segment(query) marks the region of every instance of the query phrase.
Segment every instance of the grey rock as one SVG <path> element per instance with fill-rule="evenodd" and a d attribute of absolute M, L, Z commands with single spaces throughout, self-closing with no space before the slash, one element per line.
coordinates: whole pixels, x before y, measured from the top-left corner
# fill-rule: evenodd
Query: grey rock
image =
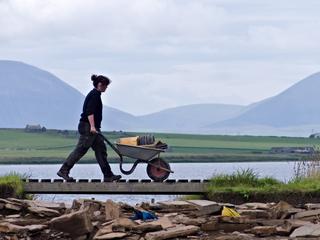
<path fill-rule="evenodd" d="M 195 215 L 198 216 L 200 216 L 212 214 L 221 212 L 222 208 L 222 206 L 215 202 L 206 200 L 188 200 L 187 202 L 192 204 L 193 205 L 197 208 L 197 211 L 195 211 Z"/>
<path fill-rule="evenodd" d="M 320 237 L 320 225 L 318 224 L 311 224 L 304 226 L 300 227 L 295 230 L 294 231 L 290 236 L 291 237 Z"/>
<path fill-rule="evenodd" d="M 154 232 L 148 233 L 145 235 L 145 239 L 148 240 L 160 240 L 172 238 L 181 237 L 192 235 L 197 233 L 200 229 L 199 227 L 195 226 L 179 226 L 165 230 Z"/>
<path fill-rule="evenodd" d="M 50 224 L 50 228 L 56 230 L 63 232 L 69 233 L 74 236 L 80 236 L 90 232 L 94 229 L 93 228 L 89 215 L 86 210 L 79 210 L 79 211 L 68 214 L 62 215 L 62 216 L 51 219 Z"/>
<path fill-rule="evenodd" d="M 105 204 L 105 216 L 107 221 L 116 219 L 120 217 L 120 206 L 116 203 L 111 200 L 107 200 L 107 202 Z"/>
<path fill-rule="evenodd" d="M 28 207 L 27 210 L 31 213 L 37 215 L 41 217 L 56 217 L 61 215 L 59 211 L 55 210 L 42 207 Z"/>

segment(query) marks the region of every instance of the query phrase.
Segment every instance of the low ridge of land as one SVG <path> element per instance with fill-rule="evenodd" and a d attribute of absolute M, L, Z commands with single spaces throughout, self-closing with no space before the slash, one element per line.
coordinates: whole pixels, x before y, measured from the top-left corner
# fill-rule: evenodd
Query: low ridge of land
<path fill-rule="evenodd" d="M 168 151 L 161 156 L 170 162 L 219 162 L 262 161 L 293 161 L 306 158 L 307 154 L 270 153 L 271 147 L 304 147 L 309 146 L 317 148 L 320 142 L 320 139 L 301 138 L 291 137 L 267 137 L 243 136 L 194 135 L 180 134 L 155 133 L 155 138 L 170 145 Z M 12 164 L 16 163 L 20 164 L 43 163 L 61 163 L 73 149 L 77 142 L 78 136 L 76 131 L 47 130 L 46 132 L 32 133 L 25 132 L 24 129 L 0 129 L 0 164 Z M 147 133 L 105 132 L 105 136 L 112 142 L 114 142 L 121 137 L 143 135 Z M 93 151 L 90 151 L 79 163 L 95 163 Z M 118 157 L 109 147 L 108 154 L 110 162 L 118 162 Z M 130 162 L 130 159 L 125 159 L 126 162 Z"/>

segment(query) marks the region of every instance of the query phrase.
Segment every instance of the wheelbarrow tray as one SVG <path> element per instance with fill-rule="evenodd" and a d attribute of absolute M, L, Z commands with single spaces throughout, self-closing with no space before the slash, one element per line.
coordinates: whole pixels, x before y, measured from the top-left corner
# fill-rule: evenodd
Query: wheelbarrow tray
<path fill-rule="evenodd" d="M 161 149 L 154 148 L 141 146 L 126 145 L 124 144 L 116 143 L 117 148 L 121 155 L 131 158 L 136 159 L 147 161 L 152 159 L 154 156 L 158 155 L 162 152 L 165 152 L 165 150 Z"/>

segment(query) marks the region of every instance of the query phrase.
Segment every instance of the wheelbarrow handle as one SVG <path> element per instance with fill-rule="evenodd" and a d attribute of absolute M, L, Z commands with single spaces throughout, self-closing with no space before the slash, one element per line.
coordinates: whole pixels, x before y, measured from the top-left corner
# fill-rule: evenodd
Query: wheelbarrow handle
<path fill-rule="evenodd" d="M 139 159 L 134 162 L 132 168 L 129 170 L 128 171 L 124 170 L 122 165 L 123 163 L 123 157 L 122 155 L 116 147 L 101 133 L 98 133 L 98 135 L 100 135 L 109 146 L 119 155 L 120 159 L 120 169 L 122 173 L 128 175 L 132 173 L 135 169 L 137 165 L 142 161 L 140 160 Z"/>
<path fill-rule="evenodd" d="M 100 133 L 97 134 L 99 135 L 103 138 L 105 142 L 107 142 L 108 145 L 118 154 L 121 159 L 122 159 L 122 155 L 116 147 L 102 134 Z"/>

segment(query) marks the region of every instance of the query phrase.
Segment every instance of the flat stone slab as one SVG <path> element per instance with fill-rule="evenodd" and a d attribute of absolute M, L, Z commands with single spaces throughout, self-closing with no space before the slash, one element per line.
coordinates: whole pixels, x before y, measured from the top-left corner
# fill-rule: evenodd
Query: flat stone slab
<path fill-rule="evenodd" d="M 270 204 L 255 202 L 251 202 L 253 203 L 246 203 L 239 206 L 240 208 L 255 209 L 266 210 L 270 209 L 271 205 L 270 207 Z"/>
<path fill-rule="evenodd" d="M 213 201 L 205 200 L 187 200 L 186 202 L 196 205 L 198 207 L 205 207 L 214 205 L 218 205 L 218 203 Z"/>
<path fill-rule="evenodd" d="M 320 235 L 320 225 L 318 224 L 312 224 L 304 226 L 303 226 L 296 229 L 290 236 L 291 237 L 319 237 Z"/>
<path fill-rule="evenodd" d="M 186 202 L 190 203 L 195 206 L 198 210 L 196 213 L 197 216 L 207 215 L 215 213 L 220 212 L 222 208 L 222 206 L 217 203 L 213 201 L 205 200 L 189 200 Z"/>
<path fill-rule="evenodd" d="M 37 200 L 18 199 L 12 198 L 8 198 L 9 201 L 15 202 L 19 204 L 27 204 L 28 207 L 42 207 L 57 210 L 61 210 L 66 208 L 66 207 L 65 203 L 50 202 Z"/>
<path fill-rule="evenodd" d="M 309 204 L 305 204 L 305 207 L 309 210 L 313 210 L 320 209 L 320 204 L 318 203 L 307 203 Z"/>
<path fill-rule="evenodd" d="M 246 210 L 238 210 L 238 213 L 242 216 L 248 216 L 252 218 L 258 219 L 259 218 L 263 218 L 267 219 L 270 218 L 270 213 L 265 210 L 253 209 L 250 209 Z"/>
<path fill-rule="evenodd" d="M 56 217 L 62 215 L 56 210 L 50 209 L 42 207 L 28 207 L 28 211 L 34 214 L 38 215 L 42 217 Z"/>
<path fill-rule="evenodd" d="M 195 226 L 176 226 L 178 227 L 171 228 L 167 230 L 164 230 L 156 232 L 147 233 L 145 237 L 146 240 L 161 240 L 179 237 L 188 236 L 197 233 L 200 229 L 199 227 Z"/>
<path fill-rule="evenodd" d="M 265 237 L 269 236 L 274 235 L 277 231 L 275 226 L 255 226 L 257 227 L 253 227 L 250 231 L 252 233 L 260 237 Z"/>
<path fill-rule="evenodd" d="M 307 221 L 296 219 L 289 219 L 284 221 L 286 222 L 286 223 L 291 225 L 293 228 L 297 228 L 308 225 L 312 225 L 314 224 L 309 221 Z"/>
<path fill-rule="evenodd" d="M 154 221 L 150 222 L 150 224 L 161 225 L 163 229 L 166 229 L 171 228 L 176 226 L 177 225 L 173 224 L 171 220 L 167 217 L 160 217 L 159 219 Z"/>
<path fill-rule="evenodd" d="M 311 217 L 320 215 L 320 209 L 316 209 L 318 210 L 312 210 L 299 212 L 294 215 L 295 220 L 296 219 L 299 219 Z"/>
<path fill-rule="evenodd" d="M 67 214 L 62 215 L 62 216 L 51 219 L 50 224 L 50 228 L 59 231 L 69 233 L 72 235 L 79 236 L 86 234 L 92 231 L 93 227 L 93 226 L 86 210 L 81 210 Z"/>
<path fill-rule="evenodd" d="M 177 215 L 179 216 L 175 217 L 174 222 L 179 224 L 188 225 L 200 226 L 208 221 L 203 217 L 189 217 L 182 215 Z"/>
<path fill-rule="evenodd" d="M 2 222 L 4 223 L 0 223 L 0 232 L 3 233 L 13 233 L 26 232 L 30 231 L 31 232 L 35 232 L 40 231 L 47 228 L 47 225 L 40 224 L 38 225 L 34 225 L 20 226 L 6 222 Z"/>
<path fill-rule="evenodd" d="M 114 233 L 110 233 L 98 236 L 96 236 L 92 239 L 97 240 L 101 240 L 122 239 L 128 235 L 127 233 L 115 232 Z"/>
<path fill-rule="evenodd" d="M 120 217 L 120 206 L 116 203 L 111 200 L 107 200 L 105 204 L 105 214 L 107 222 L 109 220 L 111 220 L 116 219 Z"/>
<path fill-rule="evenodd" d="M 159 206 L 163 209 L 173 211 L 194 211 L 198 210 L 196 206 L 195 205 L 190 203 L 186 201 L 164 201 L 162 202 L 158 202 Z"/>

